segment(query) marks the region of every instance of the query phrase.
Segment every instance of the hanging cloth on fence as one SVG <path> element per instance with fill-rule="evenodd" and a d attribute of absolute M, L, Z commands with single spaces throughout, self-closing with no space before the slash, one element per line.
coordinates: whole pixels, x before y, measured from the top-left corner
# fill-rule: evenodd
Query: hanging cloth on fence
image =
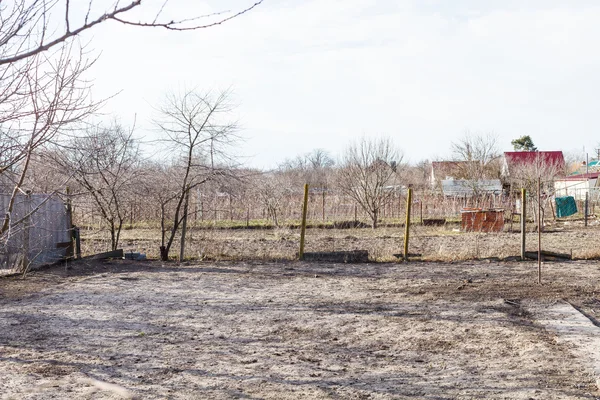
<path fill-rule="evenodd" d="M 575 200 L 573 196 L 567 196 L 563 197 L 555 197 L 556 207 L 556 211 L 557 217 L 566 217 L 577 213 L 577 206 Z"/>

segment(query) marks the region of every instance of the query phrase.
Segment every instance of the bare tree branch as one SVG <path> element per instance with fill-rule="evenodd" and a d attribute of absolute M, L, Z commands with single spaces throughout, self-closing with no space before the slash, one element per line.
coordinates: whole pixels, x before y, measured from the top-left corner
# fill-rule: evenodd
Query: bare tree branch
<path fill-rule="evenodd" d="M 176 31 L 185 31 L 209 28 L 225 23 L 250 11 L 261 4 L 263 0 L 259 0 L 247 7 L 231 15 L 206 24 L 196 23 L 210 16 L 221 16 L 222 12 L 181 19 L 175 19 L 159 23 L 158 18 L 163 12 L 167 2 L 163 3 L 155 18 L 150 22 L 128 20 L 125 16 L 134 9 L 142 6 L 142 0 L 134 0 L 127 4 L 120 6 L 118 1 L 112 10 L 103 13 L 94 19 L 90 19 L 92 8 L 92 1 L 89 2 L 85 18 L 82 24 L 72 29 L 70 14 L 70 0 L 64 0 L 65 16 L 65 22 L 64 31 L 56 37 L 46 40 L 46 34 L 49 24 L 48 17 L 54 8 L 61 6 L 61 0 L 55 0 L 49 3 L 45 0 L 20 0 L 11 11 L 9 16 L 3 20 L 5 29 L 0 29 L 0 47 L 4 46 L 0 60 L 0 66 L 15 63 L 27 59 L 61 44 L 100 24 L 110 20 L 116 21 L 123 24 L 141 27 L 156 27 Z M 41 30 L 40 39 L 37 45 L 33 47 L 29 47 L 30 40 L 36 36 L 35 29 Z"/>

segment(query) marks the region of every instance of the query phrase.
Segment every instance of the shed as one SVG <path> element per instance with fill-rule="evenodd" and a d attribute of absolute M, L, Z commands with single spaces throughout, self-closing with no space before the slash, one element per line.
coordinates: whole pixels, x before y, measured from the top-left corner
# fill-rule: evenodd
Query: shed
<path fill-rule="evenodd" d="M 63 201 L 59 197 L 43 194 L 35 194 L 31 195 L 17 195 L 11 216 L 11 221 L 14 225 L 2 242 L 0 249 L 0 270 L 13 268 L 18 260 L 26 256 L 33 266 L 56 262 L 66 257 L 67 249 L 64 244 L 71 241 L 71 218 Z M 10 194 L 0 194 L 0 215 L 5 215 L 10 199 Z"/>
<path fill-rule="evenodd" d="M 504 227 L 504 209 L 498 209 L 485 210 L 481 209 L 463 209 L 461 212 L 461 229 L 466 232 L 501 232 Z"/>

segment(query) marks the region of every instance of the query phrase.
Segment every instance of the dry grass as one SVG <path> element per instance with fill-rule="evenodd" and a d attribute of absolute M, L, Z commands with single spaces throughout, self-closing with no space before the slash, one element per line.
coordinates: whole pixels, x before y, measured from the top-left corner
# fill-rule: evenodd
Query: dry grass
<path fill-rule="evenodd" d="M 192 260 L 291 260 L 296 258 L 299 249 L 300 229 L 282 227 L 273 229 L 191 229 L 186 244 L 186 257 Z M 450 224 L 442 227 L 427 227 L 416 225 L 411 227 L 409 253 L 418 255 L 412 258 L 427 261 L 455 261 L 494 258 L 502 258 L 520 255 L 520 236 L 519 232 L 485 233 L 460 233 L 458 225 Z M 307 229 L 305 251 L 337 251 L 368 250 L 371 261 L 384 262 L 398 261 L 394 254 L 403 253 L 404 228 L 400 227 L 383 227 L 375 230 L 368 228 L 340 229 Z M 575 220 L 548 226 L 542 236 L 542 247 L 546 250 L 570 254 L 579 259 L 595 259 L 600 257 L 600 227 L 596 224 L 585 228 Z M 130 229 L 122 232 L 121 245 L 125 250 L 146 253 L 149 258 L 159 258 L 160 232 L 155 229 Z M 108 235 L 101 231 L 83 230 L 83 254 L 92 254 L 110 249 Z M 532 232 L 528 234 L 527 250 L 537 250 L 537 234 Z M 176 239 L 171 250 L 172 257 L 179 253 L 179 243 Z"/>

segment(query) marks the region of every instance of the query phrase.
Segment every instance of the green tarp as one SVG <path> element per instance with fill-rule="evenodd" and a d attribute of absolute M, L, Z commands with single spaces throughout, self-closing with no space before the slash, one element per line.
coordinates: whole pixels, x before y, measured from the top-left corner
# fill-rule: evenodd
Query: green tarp
<path fill-rule="evenodd" d="M 557 217 L 566 217 L 577 213 L 577 206 L 575 200 L 573 196 L 567 196 L 563 197 L 555 197 L 556 207 L 556 211 Z"/>

